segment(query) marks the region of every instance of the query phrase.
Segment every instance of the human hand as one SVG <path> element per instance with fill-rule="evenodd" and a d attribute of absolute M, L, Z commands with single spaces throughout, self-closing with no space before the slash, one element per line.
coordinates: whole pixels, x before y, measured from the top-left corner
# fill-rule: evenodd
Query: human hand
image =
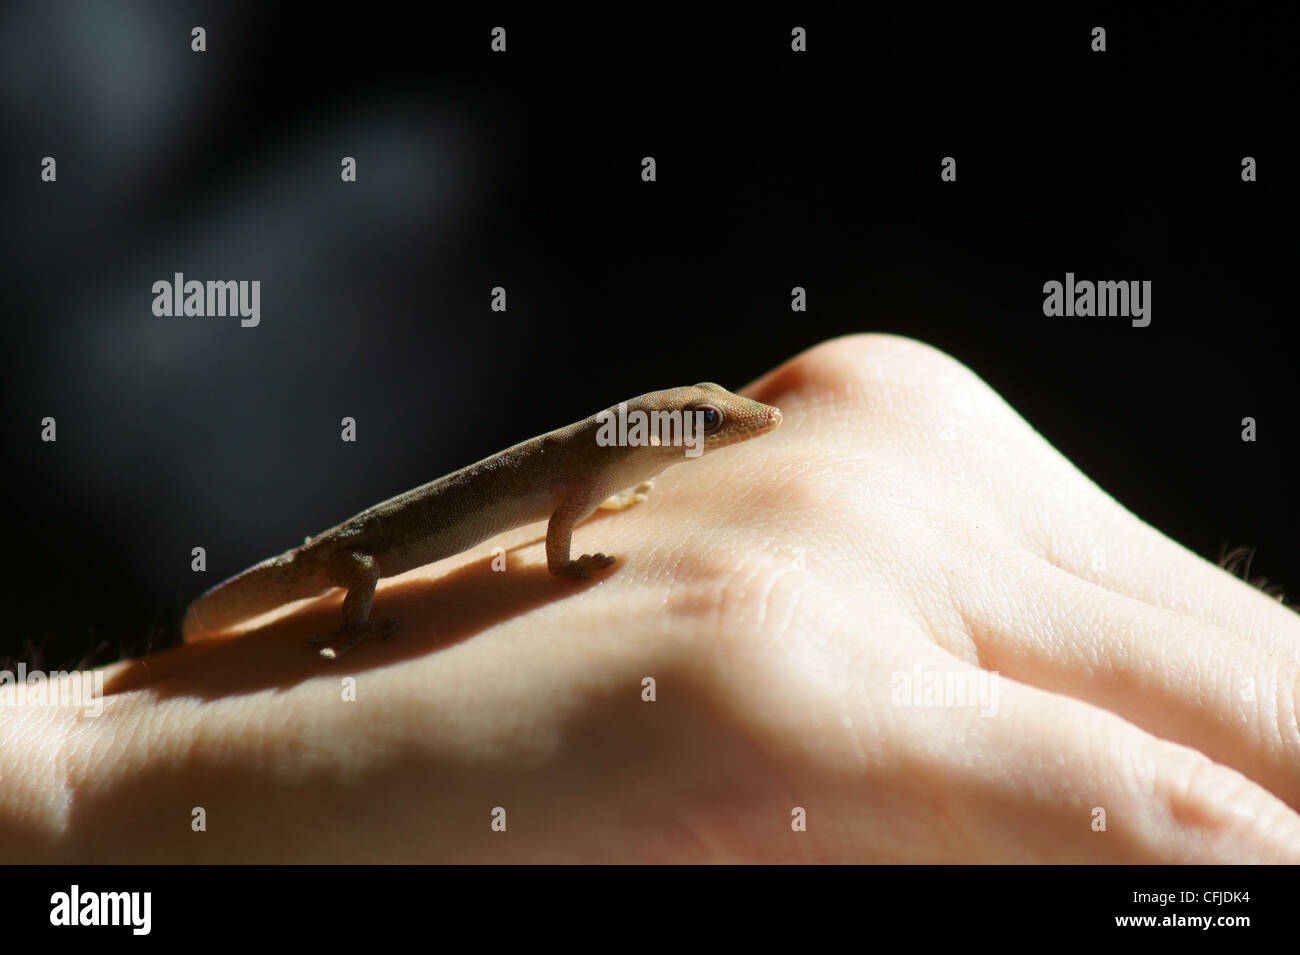
<path fill-rule="evenodd" d="M 646 503 L 577 528 L 574 550 L 614 553 L 617 565 L 581 584 L 549 578 L 538 528 L 525 528 L 454 558 L 381 583 L 373 614 L 402 621 L 396 638 L 326 663 L 304 641 L 339 612 L 335 595 L 234 639 L 197 644 L 109 668 L 105 714 L 92 721 L 58 710 L 20 712 L 0 729 L 0 841 L 29 858 L 100 861 L 407 861 L 1190 862 L 1300 861 L 1300 735 L 1296 721 L 1300 617 L 1143 524 L 1089 482 L 968 370 L 925 345 L 884 335 L 833 340 L 793 359 L 745 391 L 784 412 L 779 431 L 663 473 Z M 987 694 L 966 704 L 926 694 L 947 682 Z M 488 569 L 491 550 L 511 547 L 505 574 Z M 207 832 L 191 831 L 192 807 L 206 809 Z M 807 831 L 791 831 L 795 806 L 806 811 Z M 505 809 L 506 831 L 491 830 L 495 808 Z M 655 680 L 655 702 L 642 701 L 645 677 Z M 345 701 L 342 681 L 355 677 L 355 702 Z"/>

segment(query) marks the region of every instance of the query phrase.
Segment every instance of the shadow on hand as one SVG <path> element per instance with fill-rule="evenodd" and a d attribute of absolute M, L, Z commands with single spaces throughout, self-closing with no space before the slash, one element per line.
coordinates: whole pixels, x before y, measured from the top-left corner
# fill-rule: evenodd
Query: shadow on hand
<path fill-rule="evenodd" d="M 421 578 L 380 587 L 370 614 L 372 621 L 395 617 L 399 628 L 391 640 L 368 640 L 337 660 L 323 659 L 307 639 L 338 627 L 344 593 L 341 589 L 267 625 L 235 636 L 205 640 L 134 660 L 105 680 L 104 696 L 149 687 L 160 699 L 187 695 L 210 699 L 271 689 L 284 689 L 314 677 L 348 675 L 406 660 L 456 644 L 494 626 L 550 602 L 564 599 L 600 582 L 619 568 L 617 564 L 582 581 L 553 577 L 543 565 L 521 567 L 513 554 L 533 541 L 507 551 L 507 570 L 492 572 L 489 560 L 477 561 L 437 578 Z"/>

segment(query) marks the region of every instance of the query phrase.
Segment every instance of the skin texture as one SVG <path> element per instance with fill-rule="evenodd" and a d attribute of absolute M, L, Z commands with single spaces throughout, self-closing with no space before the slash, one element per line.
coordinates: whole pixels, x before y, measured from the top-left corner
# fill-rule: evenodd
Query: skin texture
<path fill-rule="evenodd" d="M 297 608 L 243 636 L 207 641 L 109 668 L 104 714 L 93 720 L 54 707 L 7 711 L 0 732 L 0 848 L 9 861 L 261 861 L 1300 862 L 1300 743 L 1296 720 L 1300 623 L 1291 611 L 1180 547 L 1120 507 L 1068 463 L 969 371 L 935 350 L 902 338 L 860 335 L 819 345 L 757 381 L 745 394 L 783 410 L 780 431 L 664 474 L 644 505 L 578 526 L 574 547 L 620 553 L 618 566 L 568 587 L 548 575 L 540 524 L 517 530 L 456 557 L 380 583 L 375 613 L 402 619 L 402 639 L 366 645 L 334 664 L 306 652 L 302 641 L 338 614 L 340 594 Z M 969 705 L 904 706 L 897 691 L 913 675 L 967 675 L 999 671 L 996 712 Z M 491 573 L 487 556 L 494 545 L 510 547 L 507 573 Z M 207 810 L 207 832 L 190 831 L 194 806 Z M 791 831 L 793 807 L 806 810 L 807 832 Z M 506 810 L 507 832 L 491 831 L 494 807 Z M 643 702 L 643 678 L 654 678 L 656 702 Z M 342 681 L 355 676 L 355 702 L 344 702 Z"/>

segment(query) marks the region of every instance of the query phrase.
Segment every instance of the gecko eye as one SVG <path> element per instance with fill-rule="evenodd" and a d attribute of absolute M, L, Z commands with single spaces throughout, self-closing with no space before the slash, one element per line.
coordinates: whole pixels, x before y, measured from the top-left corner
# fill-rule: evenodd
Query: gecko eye
<path fill-rule="evenodd" d="M 694 410 L 702 412 L 703 429 L 705 434 L 712 434 L 721 428 L 723 421 L 723 415 L 720 409 L 711 405 L 701 405 Z"/>

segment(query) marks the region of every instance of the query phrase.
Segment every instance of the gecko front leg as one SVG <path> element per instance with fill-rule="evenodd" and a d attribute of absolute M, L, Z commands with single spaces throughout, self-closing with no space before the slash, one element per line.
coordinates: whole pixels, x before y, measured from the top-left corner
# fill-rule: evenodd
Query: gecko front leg
<path fill-rule="evenodd" d="M 308 643 L 320 646 L 319 655 L 328 659 L 336 659 L 370 638 L 390 639 L 398 628 L 396 619 L 391 618 L 378 622 L 369 621 L 369 616 L 380 571 L 379 563 L 373 555 L 358 551 L 346 551 L 336 555 L 329 563 L 329 580 L 337 586 L 346 587 L 348 592 L 343 603 L 343 621 L 341 626 L 332 632 L 311 638 Z M 331 646 L 338 640 L 344 641 L 339 647 Z"/>
<path fill-rule="evenodd" d="M 589 485 L 579 484 L 572 487 L 552 515 L 548 524 L 546 543 L 547 565 L 551 574 L 576 579 L 587 579 L 592 571 L 605 568 L 615 563 L 615 558 L 600 553 L 583 555 L 577 559 L 570 559 L 573 527 L 595 511 L 599 503 Z"/>

